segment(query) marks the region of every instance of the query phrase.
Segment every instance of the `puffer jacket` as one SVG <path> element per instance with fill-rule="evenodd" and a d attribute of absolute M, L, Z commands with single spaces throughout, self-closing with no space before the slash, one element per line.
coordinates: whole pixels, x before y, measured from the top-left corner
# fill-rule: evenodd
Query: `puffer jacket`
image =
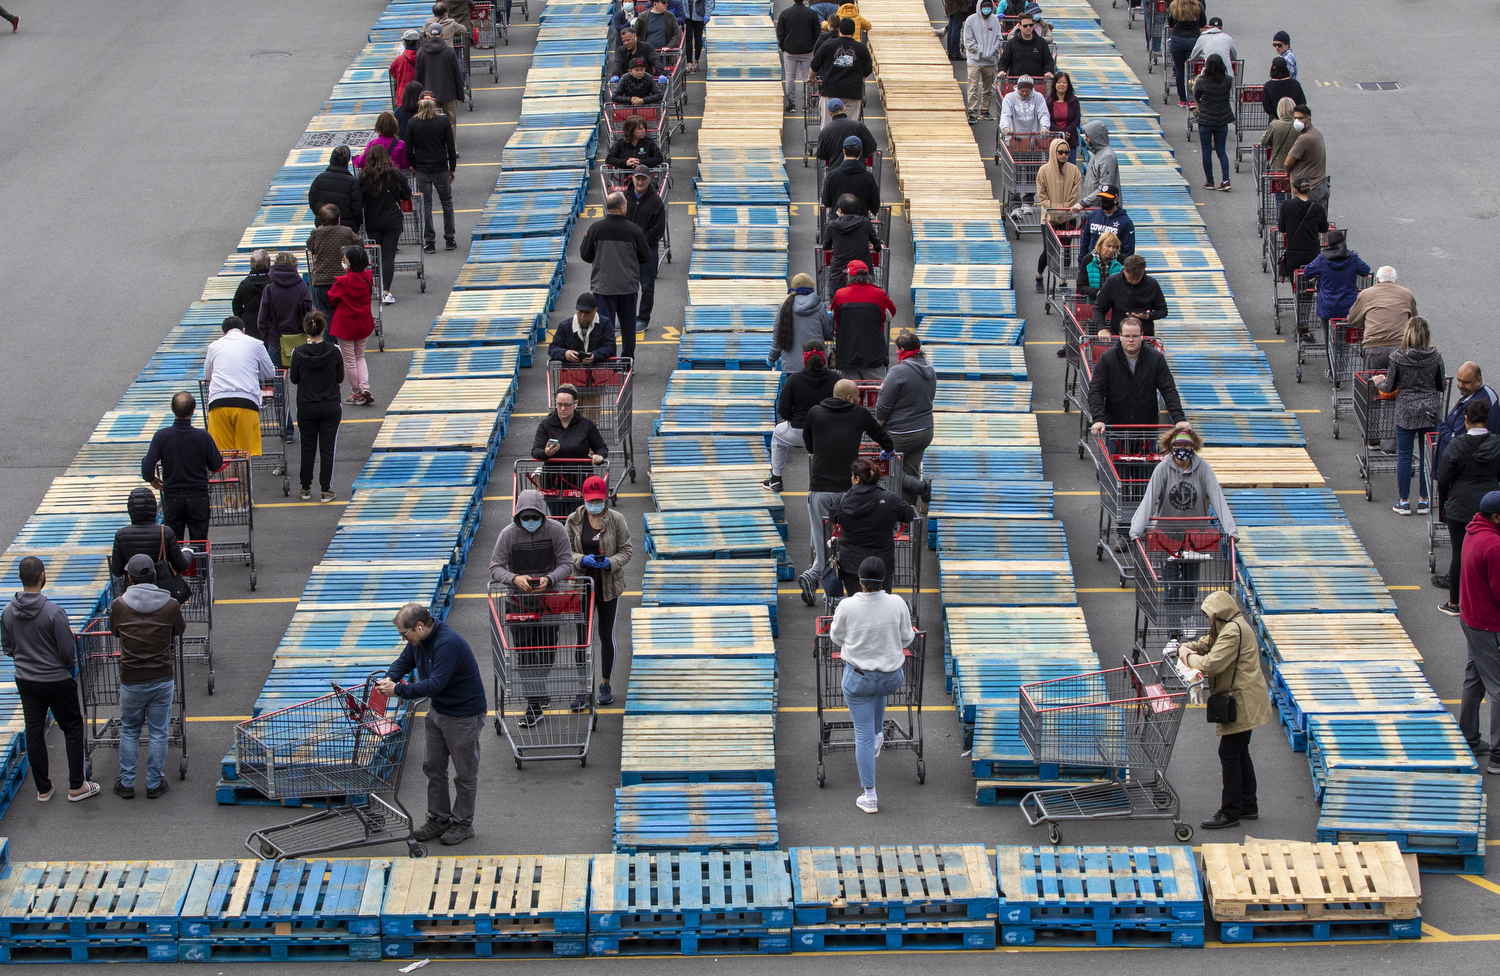
<path fill-rule="evenodd" d="M 624 568 L 633 556 L 633 546 L 627 519 L 614 508 L 606 507 L 604 514 L 605 523 L 598 536 L 599 552 L 609 559 L 610 567 L 608 571 L 583 568 L 582 533 L 584 520 L 588 518 L 587 510 L 581 505 L 566 519 L 565 527 L 570 540 L 573 564 L 581 574 L 586 574 L 594 580 L 596 599 L 603 601 L 616 600 L 624 590 Z"/>
<path fill-rule="evenodd" d="M 1271 721 L 1272 709 L 1268 687 L 1260 661 L 1259 647 L 1253 629 L 1232 597 L 1225 591 L 1214 591 L 1205 598 L 1201 607 L 1209 617 L 1211 628 L 1207 636 L 1182 645 L 1188 652 L 1184 663 L 1208 676 L 1210 695 L 1231 695 L 1237 702 L 1237 721 L 1216 725 L 1217 733 L 1222 736 L 1256 729 Z"/>
<path fill-rule="evenodd" d="M 1395 418 L 1398 427 L 1408 430 L 1421 430 L 1435 427 L 1441 415 L 1443 394 L 1446 386 L 1445 369 L 1441 355 L 1434 347 L 1398 349 L 1390 354 L 1390 366 L 1385 380 L 1378 385 L 1382 392 L 1396 391 Z"/>
<path fill-rule="evenodd" d="M 1218 81 L 1212 81 L 1205 77 L 1198 78 L 1193 87 L 1193 96 L 1197 105 L 1197 123 L 1204 126 L 1232 125 L 1235 121 L 1233 100 L 1234 88 L 1233 77 L 1227 75 Z"/>
<path fill-rule="evenodd" d="M 358 180 L 346 166 L 330 163 L 325 171 L 316 176 L 308 188 L 308 206 L 315 215 L 323 205 L 332 204 L 338 208 L 341 224 L 355 231 L 361 230 L 364 220 L 363 192 Z"/>
<path fill-rule="evenodd" d="M 1080 200 L 1082 175 L 1075 165 L 1066 161 L 1060 166 L 1050 159 L 1038 168 L 1036 187 L 1036 201 L 1039 209 L 1069 209 Z M 1060 146 L 1066 154 L 1069 143 L 1064 139 L 1056 139 L 1049 145 L 1049 153 L 1054 155 Z M 1059 214 L 1052 219 L 1059 224 L 1070 218 Z"/>
<path fill-rule="evenodd" d="M 193 559 L 182 552 L 174 530 L 157 522 L 158 511 L 155 493 L 149 487 L 141 486 L 131 490 L 127 503 L 130 524 L 119 528 L 116 532 L 109 562 L 110 574 L 115 577 L 123 576 L 125 565 L 133 555 L 146 554 L 155 561 L 164 556 L 177 571 L 186 572 L 193 564 Z"/>
<path fill-rule="evenodd" d="M 915 508 L 899 496 L 876 485 L 856 484 L 847 490 L 834 505 L 830 514 L 830 522 L 840 529 L 838 555 L 841 571 L 850 575 L 857 573 L 860 563 L 870 556 L 879 556 L 885 561 L 888 570 L 894 570 L 895 527 L 913 521 L 917 514 Z"/>
<path fill-rule="evenodd" d="M 1370 275 L 1371 270 L 1356 252 L 1350 252 L 1345 244 L 1323 248 L 1322 252 L 1304 267 L 1304 276 L 1318 278 L 1317 314 L 1321 319 L 1346 318 L 1359 293 L 1358 277 Z"/>
<path fill-rule="evenodd" d="M 832 320 L 822 301 L 812 289 L 804 293 L 792 293 L 783 303 L 778 313 L 775 336 L 789 336 L 787 347 L 783 350 L 774 338 L 769 360 L 780 359 L 780 368 L 784 373 L 795 374 L 803 369 L 802 350 L 806 341 L 816 338 L 828 344 L 833 341 L 834 333 Z M 819 396 L 819 400 L 832 395 L 830 391 Z"/>

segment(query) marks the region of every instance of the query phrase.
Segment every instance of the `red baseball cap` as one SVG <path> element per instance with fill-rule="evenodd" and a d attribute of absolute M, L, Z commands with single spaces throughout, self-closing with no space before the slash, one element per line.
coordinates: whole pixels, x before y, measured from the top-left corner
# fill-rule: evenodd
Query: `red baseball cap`
<path fill-rule="evenodd" d="M 608 499 L 608 485 L 604 479 L 596 475 L 587 478 L 582 487 L 582 495 L 585 500 L 591 500 Z"/>
<path fill-rule="evenodd" d="M 851 275 L 861 273 L 865 273 L 869 271 L 868 265 L 864 261 L 858 260 L 854 260 L 849 262 L 846 268 L 846 272 Z"/>

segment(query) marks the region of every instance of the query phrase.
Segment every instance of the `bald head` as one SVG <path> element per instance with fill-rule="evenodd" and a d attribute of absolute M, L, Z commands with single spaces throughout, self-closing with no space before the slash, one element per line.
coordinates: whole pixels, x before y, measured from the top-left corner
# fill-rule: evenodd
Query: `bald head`
<path fill-rule="evenodd" d="M 834 385 L 833 394 L 835 397 L 852 403 L 857 401 L 859 392 L 857 384 L 853 380 L 845 379 L 841 379 Z"/>
<path fill-rule="evenodd" d="M 1483 383 L 1481 369 L 1477 363 L 1470 361 L 1462 364 L 1458 369 L 1455 375 L 1456 382 L 1463 397 L 1470 397 L 1480 390 Z"/>

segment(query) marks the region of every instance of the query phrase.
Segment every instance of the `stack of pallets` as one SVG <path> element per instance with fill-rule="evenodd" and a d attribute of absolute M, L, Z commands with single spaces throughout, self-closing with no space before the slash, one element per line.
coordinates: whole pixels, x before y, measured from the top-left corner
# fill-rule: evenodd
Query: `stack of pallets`
<path fill-rule="evenodd" d="M 1060 847 L 1038 848 L 1002 846 L 995 848 L 999 889 L 1000 942 L 1004 946 L 1052 946 L 1191 947 L 1205 945 L 1203 891 L 1190 847 Z"/>
<path fill-rule="evenodd" d="M 1280 841 L 1258 841 L 1241 844 L 1204 844 L 1201 851 L 1209 905 L 1220 938 L 1224 943 L 1416 939 L 1421 937 L 1420 898 L 1413 885 L 1408 863 L 1394 842 L 1341 843 L 1310 843 Z"/>
<path fill-rule="evenodd" d="M 179 914 L 194 874 L 194 861 L 116 861 L 112 862 L 18 862 L 7 866 L 8 875 L 0 884 L 0 962 L 84 962 L 129 961 L 175 962 L 178 957 Z"/>
<path fill-rule="evenodd" d="M 589 955 L 665 954 L 706 955 L 787 953 L 791 951 L 792 886 L 783 853 L 735 851 L 595 855 L 590 891 L 589 920 Z"/>

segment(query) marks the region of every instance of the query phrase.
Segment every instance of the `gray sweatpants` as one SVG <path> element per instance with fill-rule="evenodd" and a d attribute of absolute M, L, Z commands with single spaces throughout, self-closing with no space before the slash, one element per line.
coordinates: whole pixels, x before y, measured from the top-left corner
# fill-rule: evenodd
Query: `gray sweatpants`
<path fill-rule="evenodd" d="M 1479 724 L 1481 703 L 1487 693 L 1491 703 L 1491 744 L 1493 749 L 1500 749 L 1500 632 L 1476 629 L 1460 622 L 1467 641 L 1468 656 L 1461 690 L 1460 707 L 1458 719 L 1461 731 L 1472 749 L 1481 739 Z"/>
<path fill-rule="evenodd" d="M 428 780 L 428 817 L 448 819 L 464 824 L 472 824 L 475 809 L 480 755 L 480 735 L 488 717 L 484 714 L 462 717 L 446 715 L 435 710 L 429 703 L 425 721 L 425 758 L 421 767 Z M 450 757 L 454 771 L 453 781 L 456 798 L 450 803 L 448 771 Z"/>
<path fill-rule="evenodd" d="M 841 497 L 841 493 L 833 492 L 810 491 L 808 495 L 808 508 L 814 558 L 813 566 L 807 571 L 815 578 L 821 578 L 825 564 L 825 556 L 823 521 L 830 514 L 834 504 Z"/>

